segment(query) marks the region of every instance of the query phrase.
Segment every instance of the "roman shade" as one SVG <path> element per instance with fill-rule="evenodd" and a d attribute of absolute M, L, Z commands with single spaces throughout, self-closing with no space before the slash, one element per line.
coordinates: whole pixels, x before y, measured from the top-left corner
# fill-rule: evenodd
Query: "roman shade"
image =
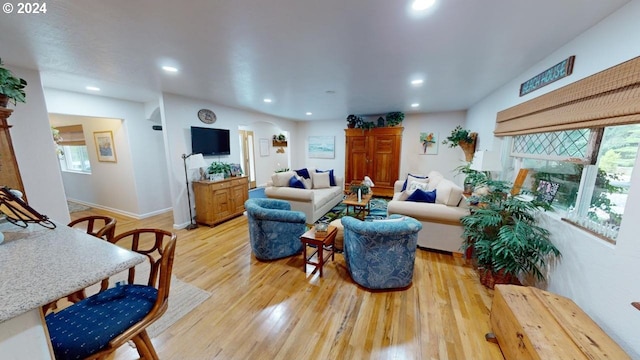
<path fill-rule="evenodd" d="M 56 128 L 59 132 L 59 136 L 63 139 L 57 143 L 60 145 L 86 145 L 82 125 L 70 125 L 68 126 L 61 126 Z"/>
<path fill-rule="evenodd" d="M 640 56 L 630 60 L 523 103 L 501 111 L 497 114 L 496 127 L 494 132 L 495 136 L 508 136 L 586 128 L 593 128 L 636 123 L 640 123 Z"/>

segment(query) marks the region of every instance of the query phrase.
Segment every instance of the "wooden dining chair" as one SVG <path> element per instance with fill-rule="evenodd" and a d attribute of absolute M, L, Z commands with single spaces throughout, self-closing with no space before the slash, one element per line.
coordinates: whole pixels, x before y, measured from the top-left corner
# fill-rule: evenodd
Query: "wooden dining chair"
<path fill-rule="evenodd" d="M 126 284 L 108 288 L 95 294 L 56 313 L 49 314 L 45 317 L 56 359 L 102 359 L 130 340 L 134 342 L 141 359 L 159 359 L 146 331 L 147 327 L 163 315 L 167 308 L 177 236 L 173 233 L 157 229 L 137 229 L 115 236 L 112 242 L 118 245 L 147 256 L 149 267 L 149 275 L 142 284 L 136 284 L 136 271 L 141 265 L 129 269 Z"/>
<path fill-rule="evenodd" d="M 80 229 L 93 236 L 107 241 L 112 242 L 114 237 L 117 220 L 109 216 L 93 215 L 80 218 L 70 222 L 67 226 Z M 72 303 L 76 303 L 87 297 L 84 289 L 75 292 L 63 298 L 54 301 L 47 304 L 42 307 L 43 313 L 46 314 L 50 311 L 55 311 L 58 307 L 58 301 L 65 299 Z M 103 283 L 103 288 L 100 290 L 106 290 L 106 284 Z"/>

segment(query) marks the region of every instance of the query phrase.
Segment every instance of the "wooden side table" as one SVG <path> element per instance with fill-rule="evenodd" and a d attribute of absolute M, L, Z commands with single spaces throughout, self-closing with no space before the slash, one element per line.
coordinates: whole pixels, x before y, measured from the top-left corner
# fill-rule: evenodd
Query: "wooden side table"
<path fill-rule="evenodd" d="M 349 215 L 349 207 L 351 206 L 353 207 L 353 211 L 352 215 L 357 218 L 364 221 L 366 215 L 370 213 L 370 201 L 372 197 L 372 193 L 360 196 L 362 201 L 358 202 L 356 194 L 352 194 L 346 197 L 342 202 L 346 207 L 346 214 Z"/>
<path fill-rule="evenodd" d="M 303 254 L 305 262 L 304 261 L 303 269 L 306 275 L 306 269 L 307 265 L 314 265 L 315 267 L 312 273 L 319 269 L 319 274 L 321 278 L 323 275 L 323 264 L 330 258 L 334 261 L 334 243 L 337 232 L 337 228 L 334 226 L 329 226 L 326 235 L 320 235 L 316 234 L 315 227 L 312 228 L 299 237 L 303 245 Z M 307 250 L 310 245 L 315 246 L 315 251 L 309 255 L 307 255 Z M 312 259 L 317 253 L 317 261 L 313 263 Z"/>

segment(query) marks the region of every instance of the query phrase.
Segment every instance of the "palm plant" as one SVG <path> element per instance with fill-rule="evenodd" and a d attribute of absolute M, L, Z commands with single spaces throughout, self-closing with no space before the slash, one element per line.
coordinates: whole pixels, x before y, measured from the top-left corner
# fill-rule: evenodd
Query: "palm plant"
<path fill-rule="evenodd" d="M 561 256 L 560 252 L 549 239 L 550 232 L 537 224 L 536 213 L 546 206 L 534 200 L 528 201 L 519 196 L 508 196 L 509 184 L 503 181 L 496 181 L 488 180 L 489 194 L 480 197 L 480 206 L 461 219 L 464 229 L 464 236 L 463 250 L 471 249 L 481 272 L 489 272 L 494 275 L 503 275 L 508 283 L 523 275 L 532 275 L 539 281 L 544 281 L 544 268 L 550 259 Z"/>

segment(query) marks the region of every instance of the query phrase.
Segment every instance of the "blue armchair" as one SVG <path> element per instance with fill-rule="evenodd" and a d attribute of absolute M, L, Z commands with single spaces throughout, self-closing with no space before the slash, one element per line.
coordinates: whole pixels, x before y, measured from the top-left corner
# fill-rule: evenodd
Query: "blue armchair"
<path fill-rule="evenodd" d="M 245 207 L 248 217 L 250 242 L 254 255 L 260 260 L 273 260 L 290 256 L 302 252 L 302 244 L 299 237 L 306 231 L 306 216 L 303 212 L 297 211 L 292 211 L 289 203 L 282 200 L 258 198 L 256 199 L 250 199 L 245 202 Z"/>
<path fill-rule="evenodd" d="M 349 216 L 343 217 L 342 222 L 344 229 L 344 255 L 350 275 L 355 282 L 363 287 L 376 290 L 381 289 L 399 289 L 406 288 L 412 284 L 418 233 L 422 227 L 420 222 L 410 217 L 397 215 L 392 215 L 389 219 L 380 221 L 361 221 Z"/>

